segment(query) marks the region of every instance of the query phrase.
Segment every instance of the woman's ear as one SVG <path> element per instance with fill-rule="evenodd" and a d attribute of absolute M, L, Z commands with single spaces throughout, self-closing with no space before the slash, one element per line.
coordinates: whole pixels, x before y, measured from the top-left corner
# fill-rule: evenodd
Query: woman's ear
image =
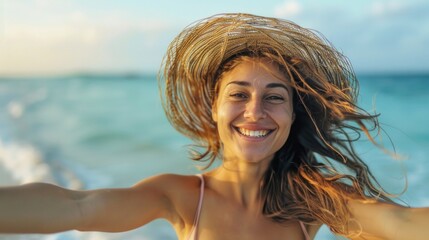
<path fill-rule="evenodd" d="M 296 118 L 296 115 L 293 111 L 292 116 L 292 124 L 294 122 Z"/>

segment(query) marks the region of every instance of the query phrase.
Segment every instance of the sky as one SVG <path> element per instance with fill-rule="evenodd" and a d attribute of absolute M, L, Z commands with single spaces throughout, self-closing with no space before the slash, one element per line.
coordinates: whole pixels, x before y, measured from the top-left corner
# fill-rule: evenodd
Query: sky
<path fill-rule="evenodd" d="M 170 41 L 185 27 L 195 21 L 216 14 L 228 12 L 243 12 L 291 20 L 304 27 L 313 29 L 321 33 L 340 51 L 348 56 L 357 72 L 372 73 L 398 72 L 402 73 L 415 72 L 429 72 L 429 0 L 361 0 L 357 1 L 345 0 L 206 0 L 182 0 L 178 1 L 162 0 L 0 0 L 0 76 L 25 76 L 83 73 L 157 73 L 164 54 Z"/>

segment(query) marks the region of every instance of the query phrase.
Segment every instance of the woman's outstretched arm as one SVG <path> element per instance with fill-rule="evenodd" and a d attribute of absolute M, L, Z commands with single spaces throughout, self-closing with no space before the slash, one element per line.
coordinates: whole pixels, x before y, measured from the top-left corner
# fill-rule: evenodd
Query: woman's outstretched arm
<path fill-rule="evenodd" d="M 362 231 L 361 237 L 354 239 L 373 239 L 364 237 L 377 237 L 381 239 L 398 240 L 408 239 L 419 240 L 424 240 L 428 239 L 429 233 L 429 208 L 411 208 L 390 204 L 377 202 L 353 200 L 349 202 L 349 208 L 354 218 L 350 225 L 351 230 Z"/>
<path fill-rule="evenodd" d="M 69 230 L 80 224 L 81 218 L 81 213 L 79 207 L 79 200 L 85 195 L 80 192 L 67 190 L 53 185 L 42 183 L 33 183 L 15 187 L 10 187 L 0 188 L 0 232 L 15 233 L 27 233 L 31 232 L 44 233 L 55 232 Z"/>
<path fill-rule="evenodd" d="M 157 176 L 145 180 L 130 188 L 118 189 L 105 189 L 86 191 L 77 191 L 65 189 L 51 184 L 36 183 L 13 187 L 6 187 L 0 188 L 0 232 L 7 233 L 51 233 L 75 229 L 83 231 L 102 231 L 113 232 L 129 230 L 143 225 L 157 218 L 167 217 L 170 213 L 170 200 L 166 191 L 171 184 L 167 176 Z"/>

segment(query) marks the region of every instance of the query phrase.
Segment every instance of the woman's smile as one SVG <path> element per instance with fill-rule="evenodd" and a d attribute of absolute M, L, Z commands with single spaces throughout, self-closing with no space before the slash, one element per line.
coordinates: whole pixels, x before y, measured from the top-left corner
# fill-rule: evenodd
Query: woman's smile
<path fill-rule="evenodd" d="M 273 130 L 268 130 L 262 129 L 258 130 L 254 130 L 243 128 L 236 127 L 235 129 L 242 135 L 246 137 L 255 138 L 263 138 L 267 136 L 273 132 Z"/>

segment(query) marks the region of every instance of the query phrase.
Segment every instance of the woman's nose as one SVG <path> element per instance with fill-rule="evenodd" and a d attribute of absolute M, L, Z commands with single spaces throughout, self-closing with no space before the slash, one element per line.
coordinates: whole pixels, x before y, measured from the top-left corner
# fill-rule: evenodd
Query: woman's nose
<path fill-rule="evenodd" d="M 246 104 L 246 108 L 244 113 L 244 117 L 247 119 L 254 121 L 256 121 L 262 119 L 266 117 L 266 113 L 264 107 L 263 102 L 259 100 L 253 99 Z"/>

